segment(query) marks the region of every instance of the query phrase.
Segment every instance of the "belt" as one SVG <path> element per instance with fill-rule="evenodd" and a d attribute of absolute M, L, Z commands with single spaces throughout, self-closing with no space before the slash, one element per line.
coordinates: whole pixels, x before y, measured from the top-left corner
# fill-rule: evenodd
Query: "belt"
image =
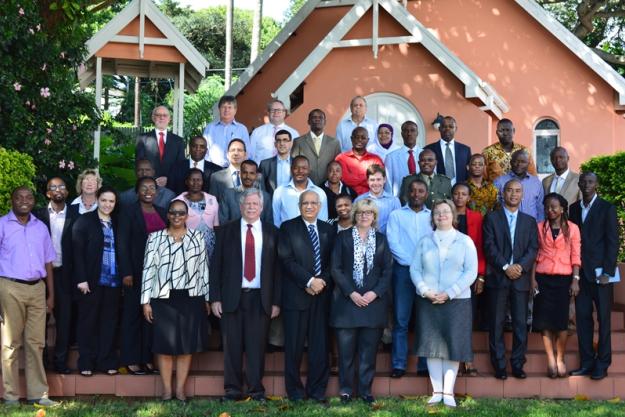
<path fill-rule="evenodd" d="M 260 291 L 260 288 L 243 288 L 240 290 L 244 293 L 246 293 L 254 291 Z"/>
<path fill-rule="evenodd" d="M 41 278 L 34 280 L 24 280 L 11 278 L 7 277 L 3 277 L 4 279 L 17 283 L 27 285 L 35 285 L 41 281 L 42 280 Z"/>

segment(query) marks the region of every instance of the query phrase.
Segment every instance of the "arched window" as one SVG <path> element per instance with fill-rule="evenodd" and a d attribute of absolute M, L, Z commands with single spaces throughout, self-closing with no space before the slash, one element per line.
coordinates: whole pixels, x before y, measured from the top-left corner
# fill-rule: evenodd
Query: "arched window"
<path fill-rule="evenodd" d="M 538 174 L 549 174 L 554 172 L 553 166 L 551 165 L 550 156 L 551 151 L 560 144 L 560 129 L 558 123 L 552 119 L 547 118 L 539 121 L 534 128 L 534 145 L 536 162 L 536 166 Z"/>

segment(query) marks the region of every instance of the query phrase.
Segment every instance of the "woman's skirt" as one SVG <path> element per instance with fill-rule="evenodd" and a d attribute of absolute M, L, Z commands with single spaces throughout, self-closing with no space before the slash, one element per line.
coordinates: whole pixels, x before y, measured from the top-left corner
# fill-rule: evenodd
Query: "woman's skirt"
<path fill-rule="evenodd" d="M 153 312 L 153 338 L 152 351 L 157 354 L 172 355 L 185 355 L 208 350 L 209 335 L 210 331 L 204 296 L 190 297 L 187 290 L 171 290 L 168 299 L 150 299 Z"/>
<path fill-rule="evenodd" d="M 430 300 L 417 296 L 416 301 L 416 352 L 419 357 L 437 358 L 455 361 L 468 362 L 473 362 L 472 339 L 472 306 L 470 298 L 449 300 L 443 304 L 433 304 Z"/>
<path fill-rule="evenodd" d="M 563 331 L 568 329 L 569 313 L 570 287 L 572 280 L 571 275 L 549 275 L 536 273 L 536 277 L 539 292 L 534 299 L 534 304 L 532 328 L 539 331 L 547 330 L 552 331 Z"/>

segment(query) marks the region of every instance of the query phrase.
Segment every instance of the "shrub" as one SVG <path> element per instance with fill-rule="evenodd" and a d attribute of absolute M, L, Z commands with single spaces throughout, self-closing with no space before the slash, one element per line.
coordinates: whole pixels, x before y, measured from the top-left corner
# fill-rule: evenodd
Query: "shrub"
<path fill-rule="evenodd" d="M 618 260 L 621 262 L 625 262 L 625 168 L 625 152 L 620 152 L 612 155 L 594 157 L 581 165 L 582 172 L 594 172 L 597 176 L 599 180 L 599 193 L 601 197 L 615 205 L 620 226 L 619 237 L 620 235 L 620 248 Z"/>
<path fill-rule="evenodd" d="M 35 166 L 32 159 L 29 155 L 24 154 L 17 151 L 13 151 L 0 147 L 0 214 L 5 215 L 11 208 L 11 194 L 14 189 L 20 186 L 27 186 L 34 190 L 34 186 L 32 180 L 35 175 Z"/>

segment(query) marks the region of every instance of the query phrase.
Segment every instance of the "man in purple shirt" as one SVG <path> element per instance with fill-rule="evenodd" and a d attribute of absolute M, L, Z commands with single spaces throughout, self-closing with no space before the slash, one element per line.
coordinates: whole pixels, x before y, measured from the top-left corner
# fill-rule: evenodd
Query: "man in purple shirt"
<path fill-rule="evenodd" d="M 12 192 L 12 210 L 6 215 L 0 218 L 0 313 L 4 320 L 0 328 L 2 343 L 1 354 L 4 395 L 5 405 L 19 405 L 19 350 L 23 343 L 26 360 L 26 367 L 25 371 L 28 402 L 41 406 L 53 406 L 58 404 L 48 398 L 48 386 L 42 358 L 45 339 L 46 311 L 52 312 L 54 303 L 53 266 L 56 255 L 50 235 L 46 226 L 31 213 L 35 202 L 34 193 L 23 185 Z M 46 287 L 49 293 L 46 299 Z"/>

